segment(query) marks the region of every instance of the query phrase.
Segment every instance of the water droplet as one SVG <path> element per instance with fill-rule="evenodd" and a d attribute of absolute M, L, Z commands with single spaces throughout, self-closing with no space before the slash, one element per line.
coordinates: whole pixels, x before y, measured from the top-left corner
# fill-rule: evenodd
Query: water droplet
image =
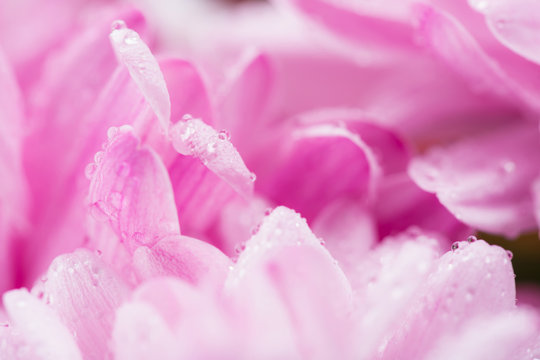
<path fill-rule="evenodd" d="M 235 252 L 236 254 L 240 254 L 245 250 L 246 246 L 245 242 L 242 242 L 238 244 L 235 247 Z"/>
<path fill-rule="evenodd" d="M 230 140 L 230 135 L 227 130 L 220 130 L 218 134 L 218 138 L 223 141 L 226 140 Z"/>
<path fill-rule="evenodd" d="M 101 200 L 91 205 L 90 210 L 91 215 L 95 220 L 100 221 L 104 221 L 108 220 L 108 216 L 106 211 L 105 210 L 106 205 Z"/>
<path fill-rule="evenodd" d="M 325 246 L 326 243 L 325 243 L 324 239 L 320 239 L 320 245 Z"/>
<path fill-rule="evenodd" d="M 131 31 L 127 33 L 124 38 L 124 43 L 127 45 L 134 45 L 138 43 L 138 37 L 136 33 L 132 31 Z"/>
<path fill-rule="evenodd" d="M 251 229 L 251 234 L 254 235 L 257 233 L 258 233 L 259 230 L 261 225 L 259 224 L 255 226 Z"/>
<path fill-rule="evenodd" d="M 94 161 L 96 164 L 100 164 L 102 161 L 104 157 L 104 152 L 102 151 L 98 151 L 94 156 Z"/>
<path fill-rule="evenodd" d="M 206 149 L 208 154 L 210 154 L 210 155 L 215 153 L 216 151 L 216 144 L 212 142 L 210 142 L 209 144 L 208 142 Z"/>
<path fill-rule="evenodd" d="M 509 174 L 515 171 L 516 167 L 516 164 L 512 161 L 509 160 L 502 162 L 501 165 L 500 164 L 502 170 L 505 174 Z"/>
<path fill-rule="evenodd" d="M 249 178 L 249 179 L 251 182 L 255 182 L 256 180 L 256 175 L 254 173 L 250 173 Z"/>
<path fill-rule="evenodd" d="M 119 131 L 120 130 L 116 127 L 110 127 L 107 131 L 107 136 L 109 140 L 113 139 L 118 133 Z"/>
<path fill-rule="evenodd" d="M 116 20 L 112 22 L 111 27 L 111 31 L 117 30 L 124 29 L 127 27 L 125 22 L 122 20 Z"/>
<path fill-rule="evenodd" d="M 85 168 L 84 172 L 87 179 L 91 180 L 97 169 L 97 165 L 94 163 L 89 163 Z"/>
<path fill-rule="evenodd" d="M 101 256 L 102 255 L 102 251 L 98 249 L 95 250 L 96 255 Z"/>
<path fill-rule="evenodd" d="M 131 169 L 129 164 L 125 162 L 122 162 L 118 164 L 116 168 L 116 174 L 121 177 L 127 177 L 129 174 Z"/>
<path fill-rule="evenodd" d="M 269 216 L 272 212 L 273 209 L 271 208 L 267 208 L 264 213 L 266 215 L 264 216 Z"/>
<path fill-rule="evenodd" d="M 185 114 L 182 116 L 182 120 L 186 121 L 194 119 L 193 118 L 191 114 Z"/>
<path fill-rule="evenodd" d="M 459 248 L 459 244 L 458 242 L 454 242 L 451 246 L 451 250 L 454 251 L 455 251 Z"/>
<path fill-rule="evenodd" d="M 468 243 L 472 243 L 477 241 L 478 240 L 476 236 L 472 235 L 468 237 L 467 240 Z"/>
<path fill-rule="evenodd" d="M 507 255 L 510 260 L 514 259 L 513 258 L 513 252 L 510 250 L 506 250 Z"/>

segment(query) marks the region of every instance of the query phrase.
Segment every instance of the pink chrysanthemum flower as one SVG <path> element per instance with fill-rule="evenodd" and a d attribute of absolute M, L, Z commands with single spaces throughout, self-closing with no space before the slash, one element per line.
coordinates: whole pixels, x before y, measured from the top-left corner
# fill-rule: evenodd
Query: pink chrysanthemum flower
<path fill-rule="evenodd" d="M 540 15 L 535 1 L 482 0 L 400 1 L 277 0 L 272 2 L 162 1 L 115 2 L 0 0 L 0 290 L 4 296 L 0 313 L 0 359 L 236 359 L 502 359 L 529 360 L 540 358 L 539 291 L 534 286 L 517 290 L 511 252 L 471 235 L 476 232 L 514 238 L 539 229 L 540 179 L 538 116 L 540 109 Z"/>

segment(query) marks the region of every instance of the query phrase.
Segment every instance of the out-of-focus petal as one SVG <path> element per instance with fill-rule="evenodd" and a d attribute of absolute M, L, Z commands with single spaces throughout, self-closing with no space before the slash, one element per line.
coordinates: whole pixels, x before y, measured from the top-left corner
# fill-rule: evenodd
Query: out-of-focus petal
<path fill-rule="evenodd" d="M 253 183 L 255 179 L 255 175 L 248 170 L 240 155 L 230 140 L 228 133 L 224 131 L 217 131 L 212 127 L 206 124 L 200 119 L 189 118 L 180 121 L 173 126 L 170 130 L 172 143 L 175 149 L 181 154 L 188 156 L 192 156 L 198 159 L 213 172 L 225 181 L 239 193 L 247 196 L 251 194 L 253 190 Z"/>
<path fill-rule="evenodd" d="M 218 284 L 223 284 L 229 272 L 229 268 L 232 264 L 231 260 L 216 248 L 209 244 L 199 240 L 184 236 L 167 238 L 160 241 L 152 247 L 141 246 L 135 252 L 133 256 L 133 265 L 140 279 L 145 279 L 162 276 L 175 276 L 196 285 L 201 283 L 210 282 Z"/>
<path fill-rule="evenodd" d="M 529 60 L 533 61 L 540 65 L 540 52 L 537 45 L 540 41 L 540 20 L 537 15 L 540 11 L 538 2 L 533 0 L 521 1 L 517 3 L 506 0 L 496 0 L 478 1 L 470 0 L 471 6 L 484 14 L 489 28 L 497 39 L 503 44 L 513 51 Z"/>
<path fill-rule="evenodd" d="M 10 322 L 7 329 L 3 329 L 8 338 L 4 338 L 0 347 L 0 358 L 7 359 L 29 360 L 33 359 L 40 360 L 76 360 L 83 359 L 72 334 L 60 320 L 53 310 L 32 295 L 25 289 L 4 292 L 3 299 L 4 305 L 9 316 Z"/>
<path fill-rule="evenodd" d="M 109 133 L 110 137 L 103 152 L 97 152 L 95 159 L 96 163 L 88 166 L 96 166 L 92 176 L 88 200 L 90 204 L 92 213 L 95 217 L 109 220 L 114 229 L 132 252 L 139 245 L 153 245 L 166 236 L 171 235 L 179 235 L 180 231 L 171 183 L 166 168 L 152 149 L 141 146 L 131 127 L 124 126 L 119 128 L 112 128 Z"/>
<path fill-rule="evenodd" d="M 416 6 L 418 21 L 418 32 L 424 42 L 429 47 L 452 68 L 470 81 L 472 85 L 483 91 L 491 92 L 501 97 L 526 104 L 534 109 L 540 108 L 539 95 L 539 81 L 532 75 L 538 71 L 535 64 L 530 63 L 516 56 L 512 57 L 502 51 L 488 51 L 482 47 L 480 42 L 469 33 L 467 28 L 447 12 L 438 10 L 430 6 L 422 4 Z"/>
<path fill-rule="evenodd" d="M 441 203 L 461 221 L 480 230 L 501 234 L 512 237 L 536 227 L 530 193 L 530 187 L 540 170 L 540 165 L 535 156 L 540 153 L 540 138 L 534 125 L 519 125 L 511 127 L 499 129 L 492 132 L 453 144 L 446 148 L 432 150 L 425 155 L 413 160 L 410 169 L 411 176 L 418 185 L 425 190 L 436 194 Z"/>
<path fill-rule="evenodd" d="M 13 72 L 0 48 L 0 174 L 4 174 L 0 186 L 0 273 L 4 275 L 0 276 L 0 291 L 5 291 L 14 285 L 16 281 L 13 271 L 15 264 L 15 240 L 16 232 L 24 229 L 28 209 L 26 180 L 23 173 L 22 163 L 23 113 L 22 103 L 18 87 Z"/>
<path fill-rule="evenodd" d="M 446 335 L 436 343 L 425 359 L 430 360 L 449 360 L 453 359 L 474 360 L 511 360 L 532 359 L 531 348 L 537 337 L 538 330 L 534 313 L 526 311 L 517 311 L 499 314 L 490 317 L 480 316 L 467 321 L 456 333 Z"/>
<path fill-rule="evenodd" d="M 355 333 L 356 339 L 363 339 L 356 344 L 356 352 L 359 358 L 366 359 L 375 358 L 381 346 L 392 331 L 402 323 L 408 308 L 416 297 L 417 292 L 422 286 L 430 273 L 435 267 L 439 258 L 440 251 L 437 239 L 427 233 L 411 229 L 392 238 L 387 238 L 379 245 L 357 262 L 355 267 L 350 269 L 348 275 L 355 294 L 355 309 L 353 316 L 356 324 Z"/>
<path fill-rule="evenodd" d="M 54 260 L 41 285 L 43 290 L 43 296 L 46 301 L 57 313 L 64 324 L 74 335 L 78 345 L 85 359 L 99 359 L 110 358 L 111 352 L 109 341 L 112 330 L 116 308 L 127 298 L 129 291 L 128 287 L 122 279 L 94 254 L 86 250 L 78 250 L 73 253 L 59 256 Z"/>
<path fill-rule="evenodd" d="M 266 217 L 257 233 L 246 243 L 246 247 L 230 274 L 226 284 L 226 289 L 231 296 L 249 299 L 250 303 L 254 302 L 252 296 L 264 296 L 265 300 L 260 304 L 245 304 L 246 314 L 253 314 L 262 303 L 268 303 L 270 307 L 283 306 L 297 335 L 296 342 L 299 350 L 303 357 L 319 359 L 330 358 L 346 358 L 351 349 L 347 346 L 349 330 L 347 315 L 351 309 L 352 296 L 350 287 L 343 273 L 327 251 L 320 243 L 307 226 L 306 221 L 293 211 L 283 207 L 279 207 Z M 266 336 L 272 336 L 273 332 L 280 331 L 280 327 L 268 329 Z M 265 289 L 266 295 L 257 294 L 257 289 Z M 285 319 L 281 319 L 283 328 L 287 328 Z M 277 304 L 271 301 L 277 296 Z M 275 310 L 279 315 L 279 307 Z M 286 341 L 278 345 L 284 346 Z"/>
<path fill-rule="evenodd" d="M 142 92 L 156 114 L 162 127 L 163 131 L 168 132 L 171 112 L 171 104 L 166 84 L 158 63 L 147 46 L 136 31 L 127 28 L 125 22 L 120 20 L 113 23 L 113 27 L 110 37 L 114 50 L 120 62 L 126 66 L 132 78 Z"/>
<path fill-rule="evenodd" d="M 383 359 L 408 358 L 422 358 L 437 339 L 446 334 L 456 331 L 469 318 L 482 315 L 488 316 L 515 309 L 515 290 L 514 275 L 510 260 L 505 250 L 496 246 L 491 246 L 480 240 L 470 243 L 464 241 L 455 244 L 455 251 L 451 251 L 442 256 L 437 265 L 419 290 L 402 323 L 389 338 L 383 353 Z"/>
<path fill-rule="evenodd" d="M 377 179 L 380 174 L 380 168 L 370 148 L 363 142 L 361 138 L 344 128 L 330 125 L 317 125 L 298 129 L 288 138 L 282 139 L 282 150 L 277 154 L 272 154 L 273 160 L 276 164 L 272 171 L 262 171 L 257 184 L 259 190 L 277 204 L 291 207 L 298 211 L 309 220 L 313 219 L 329 202 L 342 198 L 352 198 L 362 201 L 369 199 L 373 194 L 377 185 Z"/>

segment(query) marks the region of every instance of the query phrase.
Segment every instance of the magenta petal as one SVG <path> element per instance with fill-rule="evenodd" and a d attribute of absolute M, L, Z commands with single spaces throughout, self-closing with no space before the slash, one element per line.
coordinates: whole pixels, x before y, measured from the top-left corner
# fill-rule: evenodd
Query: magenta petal
<path fill-rule="evenodd" d="M 207 123 L 211 124 L 213 120 L 212 110 L 209 97 L 203 80 L 196 67 L 192 64 L 183 60 L 171 58 L 166 58 L 158 62 L 166 82 L 171 101 L 171 119 L 174 123 L 183 116 L 188 114 L 195 118 L 201 118 Z"/>
<path fill-rule="evenodd" d="M 109 339 L 112 329 L 115 310 L 127 296 L 129 290 L 124 282 L 104 263 L 94 254 L 86 250 L 78 250 L 73 253 L 59 256 L 54 260 L 41 285 L 44 291 L 43 295 L 47 302 L 58 314 L 63 323 L 75 334 L 76 340 L 83 354 L 85 359 L 102 359 L 110 354 Z"/>
<path fill-rule="evenodd" d="M 521 1 L 518 3 L 506 0 L 489 0 L 482 3 L 475 1 L 471 1 L 472 4 L 477 3 L 476 9 L 484 13 L 488 27 L 499 41 L 513 51 L 529 60 L 533 61 L 540 65 L 540 52 L 537 45 L 540 41 L 540 20 L 537 15 L 540 11 L 539 3 L 534 0 Z"/>
<path fill-rule="evenodd" d="M 298 211 L 309 220 L 313 219 L 326 205 L 335 200 L 344 198 L 355 199 L 359 201 L 365 201 L 371 197 L 376 186 L 381 171 L 370 148 L 364 143 L 360 137 L 343 128 L 329 125 L 318 125 L 299 129 L 292 134 L 288 142 L 282 145 L 284 149 L 273 157 L 273 161 L 278 163 L 274 170 L 266 174 L 260 174 L 258 185 L 260 191 L 266 195 L 277 204 L 291 207 Z"/>
<path fill-rule="evenodd" d="M 146 279 L 161 276 L 175 276 L 194 284 L 204 283 L 209 281 L 218 284 L 223 284 L 229 272 L 229 266 L 233 265 L 228 257 L 211 245 L 202 241 L 184 236 L 180 237 L 172 237 L 161 240 L 151 248 L 142 246 L 137 249 L 133 256 L 133 261 L 135 269 L 141 279 Z"/>
<path fill-rule="evenodd" d="M 228 133 L 224 131 L 219 132 L 199 119 L 188 118 L 180 121 L 173 126 L 170 130 L 172 144 L 177 151 L 181 154 L 197 158 L 206 166 L 217 175 L 225 181 L 239 193 L 247 196 L 251 194 L 253 190 L 253 183 L 255 179 L 255 175 L 248 170 L 238 152 L 230 141 Z"/>
<path fill-rule="evenodd" d="M 116 232 L 126 242 L 131 250 L 140 244 L 151 245 L 156 243 L 162 238 L 169 235 L 179 235 L 180 231 L 171 184 L 165 167 L 158 156 L 150 148 L 140 147 L 139 141 L 135 136 L 131 127 L 124 126 L 120 128 L 111 128 L 109 132 L 110 138 L 103 152 L 98 152 L 95 158 L 96 164 L 88 165 L 96 167 L 91 180 L 89 196 L 92 214 L 97 218 L 108 219 Z"/>
<path fill-rule="evenodd" d="M 25 289 L 7 291 L 3 296 L 3 301 L 10 320 L 9 328 L 4 331 L 11 331 L 6 343 L 2 342 L 0 349 L 0 355 L 1 359 L 38 360 L 47 360 L 51 359 L 66 360 L 77 360 L 83 358 L 71 332 L 62 323 L 55 312 L 32 295 Z"/>
<path fill-rule="evenodd" d="M 535 126 L 523 126 L 506 128 L 454 144 L 446 148 L 433 150 L 426 155 L 415 159 L 411 164 L 410 173 L 415 182 L 426 191 L 435 193 L 442 204 L 460 220 L 469 225 L 484 231 L 498 233 L 513 237 L 524 231 L 536 228 L 530 191 L 530 187 L 540 170 L 540 166 L 534 154 L 540 154 L 540 140 Z"/>
<path fill-rule="evenodd" d="M 22 166 L 23 109 L 18 87 L 13 73 L 0 48 L 0 174 L 4 174 L 0 183 L 0 271 L 3 275 L 0 279 L 0 291 L 4 291 L 15 285 L 16 280 L 13 273 L 14 259 L 14 236 L 26 226 L 27 206 L 28 197 L 25 179 Z"/>
<path fill-rule="evenodd" d="M 111 42 L 119 61 L 126 66 L 134 81 L 142 92 L 156 114 L 164 131 L 168 130 L 171 112 L 171 104 L 165 80 L 158 64 L 147 45 L 143 42 L 138 33 L 133 30 L 126 28 L 126 24 L 122 21 L 117 21 L 113 23 L 113 29 L 110 35 Z"/>
<path fill-rule="evenodd" d="M 425 359 L 430 360 L 451 360 L 455 359 L 466 360 L 486 360 L 533 359 L 531 348 L 535 342 L 538 330 L 534 313 L 525 311 L 518 311 L 500 314 L 490 317 L 478 317 L 466 322 L 456 333 L 447 335 L 438 341 Z"/>
<path fill-rule="evenodd" d="M 415 302 L 410 306 L 403 322 L 390 339 L 384 353 L 383 359 L 408 358 L 422 358 L 436 340 L 445 334 L 453 332 L 466 320 L 472 317 L 483 315 L 487 316 L 514 309 L 515 305 L 515 288 L 514 275 L 509 257 L 504 249 L 496 246 L 491 246 L 482 240 L 470 243 L 464 241 L 456 244 L 457 249 L 447 253 L 441 257 L 435 270 L 429 276 L 417 293 Z"/>

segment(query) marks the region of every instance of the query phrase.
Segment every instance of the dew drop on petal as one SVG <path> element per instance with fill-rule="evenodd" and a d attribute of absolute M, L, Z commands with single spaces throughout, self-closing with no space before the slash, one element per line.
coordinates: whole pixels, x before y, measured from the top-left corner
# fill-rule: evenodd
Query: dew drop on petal
<path fill-rule="evenodd" d="M 238 254 L 242 253 L 245 250 L 246 246 L 245 242 L 242 242 L 238 244 L 235 247 L 235 253 Z"/>
<path fill-rule="evenodd" d="M 100 164 L 104 157 L 104 152 L 102 151 L 98 151 L 94 156 L 94 161 L 96 164 Z"/>
<path fill-rule="evenodd" d="M 107 136 L 109 140 L 113 139 L 118 133 L 119 131 L 120 130 L 116 127 L 110 127 L 107 131 Z"/>
<path fill-rule="evenodd" d="M 264 216 L 269 216 L 272 212 L 272 208 L 267 208 L 264 213 L 266 215 Z"/>
<path fill-rule="evenodd" d="M 451 246 L 451 250 L 454 251 L 458 249 L 459 248 L 459 244 L 458 242 L 454 242 Z"/>
<path fill-rule="evenodd" d="M 94 174 L 97 168 L 97 166 L 95 163 L 91 163 L 86 166 L 84 171 L 85 175 L 86 178 L 90 180 Z"/>
<path fill-rule="evenodd" d="M 98 249 L 95 251 L 96 255 L 101 256 L 102 255 L 102 251 Z"/>
<path fill-rule="evenodd" d="M 472 235 L 468 237 L 467 240 L 468 243 L 472 243 L 478 240 L 476 236 Z"/>
<path fill-rule="evenodd" d="M 226 141 L 230 140 L 230 135 L 227 130 L 220 130 L 218 134 L 218 138 L 223 141 L 228 140 Z"/>
<path fill-rule="evenodd" d="M 256 180 L 256 175 L 253 173 L 252 172 L 249 176 L 249 180 L 252 182 L 255 182 Z"/>
<path fill-rule="evenodd" d="M 117 30 L 124 29 L 127 27 L 125 22 L 122 20 L 114 20 L 111 25 L 111 29 L 112 31 Z"/>
<path fill-rule="evenodd" d="M 182 120 L 187 121 L 193 119 L 192 115 L 190 114 L 185 114 L 182 116 Z"/>
<path fill-rule="evenodd" d="M 507 255 L 510 260 L 514 259 L 513 258 L 513 252 L 510 250 L 506 250 Z"/>

